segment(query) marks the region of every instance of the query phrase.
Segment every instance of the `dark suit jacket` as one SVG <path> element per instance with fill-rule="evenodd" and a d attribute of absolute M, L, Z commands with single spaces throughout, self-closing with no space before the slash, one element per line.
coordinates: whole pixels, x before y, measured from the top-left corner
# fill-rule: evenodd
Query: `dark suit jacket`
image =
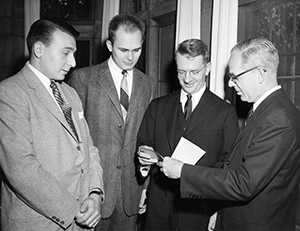
<path fill-rule="evenodd" d="M 133 86 L 126 120 L 124 123 L 117 91 L 108 66 L 108 62 L 106 61 L 100 64 L 90 67 L 80 69 L 73 72 L 70 81 L 70 85 L 76 89 L 83 103 L 86 118 L 89 125 L 95 146 L 98 147 L 102 165 L 104 172 L 104 184 L 106 195 L 102 210 L 102 214 L 103 218 L 108 218 L 112 213 L 115 207 L 119 189 L 122 188 L 122 196 L 125 213 L 130 216 L 138 213 L 142 186 L 138 184 L 136 168 L 134 161 L 136 149 L 137 132 L 145 111 L 151 100 L 156 95 L 156 81 L 134 68 L 133 71 Z"/>
<path fill-rule="evenodd" d="M 102 170 L 97 148 L 93 145 L 83 113 L 81 102 L 75 90 L 64 83 L 57 85 L 66 103 L 72 107 L 72 116 L 79 138 L 78 142 L 59 108 L 43 84 L 26 64 L 23 69 L 14 76 L 2 81 L 0 86 L 0 162 L 5 176 L 1 191 L 1 227 L 3 231 L 10 230 L 18 231 L 25 230 L 82 230 L 76 224 L 74 218 L 79 210 L 79 206 L 88 196 L 91 189 L 97 188 L 103 189 Z"/>
<path fill-rule="evenodd" d="M 295 215 L 300 169 L 300 113 L 281 89 L 274 92 L 263 101 L 254 112 L 248 121 L 247 126 L 242 130 L 238 136 L 233 149 L 226 161 L 223 169 L 215 169 L 202 167 L 192 168 L 187 165 L 183 166 L 181 178 L 181 193 L 183 197 L 207 198 L 231 201 L 222 213 L 222 230 L 256 230 L 270 231 L 279 230 L 295 230 Z"/>
<path fill-rule="evenodd" d="M 239 130 L 236 113 L 234 107 L 230 105 L 206 89 L 197 106 L 192 113 L 189 124 L 185 129 L 185 138 L 186 138 L 206 151 L 206 153 L 197 164 L 201 166 L 210 166 L 217 162 L 230 151 L 237 134 Z M 180 100 L 180 90 L 169 95 L 153 100 L 149 106 L 145 114 L 138 136 L 139 145 L 145 144 L 152 147 L 163 156 L 171 156 L 176 147 L 179 140 L 175 139 L 176 127 L 178 124 L 178 110 L 182 111 Z M 146 226 L 147 229 L 160 230 L 170 228 L 165 225 L 168 218 L 175 211 L 187 211 L 193 214 L 195 219 L 200 219 L 199 214 L 205 215 L 207 222 L 210 209 L 202 203 L 197 205 L 193 202 L 188 201 L 184 201 L 179 198 L 179 189 L 178 180 L 173 180 L 166 177 L 159 170 L 157 166 L 153 166 L 148 193 L 148 200 Z M 190 222 L 188 221 L 180 220 L 185 218 L 179 216 L 180 223 Z M 206 224 L 200 228 L 204 230 L 207 228 Z M 180 227 L 181 231 L 186 229 L 184 225 Z M 199 227 L 190 227 L 188 228 L 199 229 Z"/>

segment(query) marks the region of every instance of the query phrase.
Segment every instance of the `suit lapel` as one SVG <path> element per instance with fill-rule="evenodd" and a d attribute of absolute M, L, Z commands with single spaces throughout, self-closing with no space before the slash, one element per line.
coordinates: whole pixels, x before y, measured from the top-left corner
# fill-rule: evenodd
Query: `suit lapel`
<path fill-rule="evenodd" d="M 108 61 L 105 61 L 99 68 L 94 70 L 97 73 L 91 73 L 92 76 L 97 76 L 97 78 L 96 83 L 103 87 L 99 87 L 99 91 L 103 89 L 107 94 L 114 106 L 119 115 L 123 118 L 121 107 L 119 100 L 118 94 L 110 71 L 108 65 Z"/>
<path fill-rule="evenodd" d="M 270 104 L 276 100 L 276 96 L 277 97 L 285 93 L 283 92 L 281 88 L 280 90 L 277 90 L 270 95 L 264 100 L 261 103 L 256 109 L 253 113 L 251 117 L 247 120 L 247 125 L 242 129 L 240 131 L 236 139 L 233 147 L 232 150 L 234 150 L 243 136 L 249 134 L 250 130 L 252 130 L 254 126 L 254 124 L 259 117 L 262 112 L 266 110 L 266 109 Z M 232 153 L 234 153 L 233 151 Z"/>
<path fill-rule="evenodd" d="M 126 120 L 128 120 L 134 115 L 137 110 L 139 110 L 138 105 L 139 101 L 142 97 L 144 90 L 141 79 L 142 77 L 138 75 L 137 71 L 134 68 L 133 70 L 133 77 L 132 90 L 130 98 L 129 106 L 126 118 Z"/>
<path fill-rule="evenodd" d="M 178 108 L 180 105 L 180 91 L 181 90 L 177 91 L 175 97 L 173 97 L 165 104 L 164 111 L 164 118 L 166 126 L 168 140 L 171 151 L 173 151 L 175 147 L 174 146 L 174 140 L 176 125 L 176 123 Z"/>
<path fill-rule="evenodd" d="M 193 132 L 193 130 L 197 128 L 198 127 L 200 123 L 202 123 L 204 119 L 205 119 L 212 109 L 212 106 L 214 103 L 210 96 L 210 92 L 206 89 L 201 98 L 198 104 L 192 113 L 192 116 L 187 128 L 185 135 L 187 138 L 189 134 Z"/>
<path fill-rule="evenodd" d="M 61 112 L 56 104 L 53 99 L 47 91 L 47 90 L 43 85 L 36 75 L 31 71 L 29 67 L 26 66 L 23 70 L 24 77 L 27 82 L 29 87 L 32 89 L 34 89 L 37 100 L 39 100 L 51 114 L 55 117 L 72 136 L 75 140 L 76 140 L 71 129 L 68 124 L 62 112 Z"/>
<path fill-rule="evenodd" d="M 77 122 L 78 114 L 76 114 L 76 111 L 79 111 L 75 109 L 76 102 L 75 102 L 73 97 L 70 94 L 69 95 L 67 90 L 64 86 L 63 88 L 63 84 L 57 84 L 57 85 L 64 100 L 66 105 L 70 106 L 72 109 L 72 118 L 78 137 L 79 140 L 78 140 L 68 123 L 64 123 L 69 125 L 66 127 L 69 132 L 76 141 L 78 141 L 82 140 L 81 137 L 80 131 L 81 131 Z M 66 120 L 63 114 L 64 122 Z M 68 93 L 68 97 L 67 95 Z M 70 103 L 69 101 L 70 99 Z M 62 114 L 64 113 L 60 113 Z"/>

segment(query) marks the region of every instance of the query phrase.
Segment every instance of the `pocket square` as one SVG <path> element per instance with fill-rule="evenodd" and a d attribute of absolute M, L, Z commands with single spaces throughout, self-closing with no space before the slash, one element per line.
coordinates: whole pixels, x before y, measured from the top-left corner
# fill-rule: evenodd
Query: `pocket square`
<path fill-rule="evenodd" d="M 78 111 L 78 115 L 79 119 L 83 119 L 84 117 L 83 111 L 79 112 Z"/>

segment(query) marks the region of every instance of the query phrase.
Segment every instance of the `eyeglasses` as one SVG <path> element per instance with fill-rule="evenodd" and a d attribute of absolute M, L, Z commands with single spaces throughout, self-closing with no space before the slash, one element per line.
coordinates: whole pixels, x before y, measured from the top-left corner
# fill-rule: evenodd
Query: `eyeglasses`
<path fill-rule="evenodd" d="M 188 71 L 180 70 L 177 69 L 178 76 L 182 78 L 186 76 L 187 72 L 188 73 L 193 77 L 196 77 L 206 66 L 207 65 L 206 63 L 203 67 L 197 70 Z"/>
<path fill-rule="evenodd" d="M 254 67 L 250 69 L 238 74 L 239 75 L 236 75 L 232 73 L 228 73 L 228 75 L 231 81 L 235 82 L 237 79 L 239 77 L 253 70 L 260 68 L 260 66 L 255 66 L 257 67 Z M 263 68 L 264 72 L 266 72 L 265 68 L 264 70 Z"/>

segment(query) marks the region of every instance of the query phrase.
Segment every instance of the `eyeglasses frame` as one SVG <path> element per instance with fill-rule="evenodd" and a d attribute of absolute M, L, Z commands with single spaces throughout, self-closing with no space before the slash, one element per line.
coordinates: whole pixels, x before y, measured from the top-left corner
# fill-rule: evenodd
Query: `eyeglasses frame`
<path fill-rule="evenodd" d="M 238 77 L 240 77 L 245 74 L 256 69 L 261 68 L 260 66 L 256 66 L 256 67 L 251 68 L 247 70 L 236 75 L 235 75 L 232 73 L 228 73 L 228 75 L 231 81 L 234 82 L 236 81 Z M 266 72 L 265 68 L 264 70 L 263 68 L 264 72 Z"/>
<path fill-rule="evenodd" d="M 178 76 L 185 77 L 188 72 L 192 77 L 193 75 L 193 77 L 198 75 L 207 65 L 206 63 L 205 65 L 198 70 L 192 71 L 181 71 L 184 72 L 184 74 L 180 74 L 179 72 L 180 70 L 177 69 Z"/>

